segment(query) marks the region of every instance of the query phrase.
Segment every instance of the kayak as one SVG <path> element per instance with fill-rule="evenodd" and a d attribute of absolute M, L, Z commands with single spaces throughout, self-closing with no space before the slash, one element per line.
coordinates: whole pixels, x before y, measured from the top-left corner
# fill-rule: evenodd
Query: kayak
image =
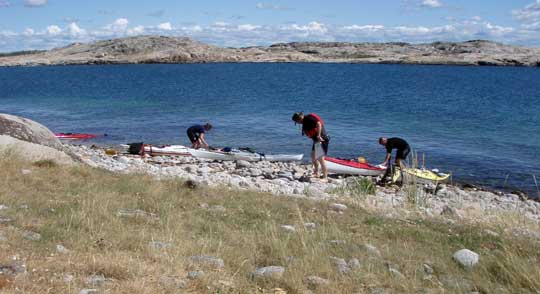
<path fill-rule="evenodd" d="M 452 174 L 440 173 L 425 169 L 411 168 L 405 168 L 402 172 L 398 169 L 396 169 L 396 174 L 394 178 L 397 179 L 402 175 L 405 182 L 414 182 L 422 184 L 435 184 L 447 181 Z"/>
<path fill-rule="evenodd" d="M 191 156 L 191 155 L 188 150 L 189 148 L 182 145 L 168 145 L 162 146 L 144 145 L 144 152 L 152 156 L 159 156 L 163 155 L 174 156 Z M 127 149 L 131 145 L 122 145 L 123 147 Z"/>
<path fill-rule="evenodd" d="M 241 151 L 232 151 L 231 153 L 235 158 L 235 160 L 256 161 L 262 161 L 281 162 L 285 162 L 302 161 L 304 154 L 267 154 L 269 155 L 256 153 Z"/>
<path fill-rule="evenodd" d="M 333 157 L 325 157 L 325 161 L 327 169 L 329 173 L 338 174 L 352 175 L 373 176 L 378 176 L 384 174 L 386 170 L 386 167 L 379 166 L 375 166 L 368 163 L 362 163 L 352 160 L 332 158 Z"/>
<path fill-rule="evenodd" d="M 75 133 L 55 133 L 55 137 L 61 139 L 77 140 L 84 139 L 90 139 L 95 138 L 98 136 L 93 134 Z"/>
<path fill-rule="evenodd" d="M 231 161 L 237 160 L 254 161 L 263 161 L 282 162 L 286 162 L 299 161 L 303 159 L 303 154 L 269 154 L 267 155 L 254 152 L 251 152 L 234 149 L 228 152 L 223 151 L 219 150 L 211 150 L 197 149 L 197 150 L 189 148 L 189 153 L 194 157 L 214 160 Z"/>
<path fill-rule="evenodd" d="M 215 150 L 216 151 L 211 151 L 203 149 L 195 149 L 189 148 L 188 151 L 191 155 L 198 158 L 215 160 L 230 161 L 234 161 L 235 157 L 230 153 L 232 152 L 226 152 Z"/>

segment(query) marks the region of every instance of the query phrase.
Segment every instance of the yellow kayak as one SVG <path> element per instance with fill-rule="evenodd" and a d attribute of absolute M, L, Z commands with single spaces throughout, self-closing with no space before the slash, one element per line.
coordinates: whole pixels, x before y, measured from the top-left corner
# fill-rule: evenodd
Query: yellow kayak
<path fill-rule="evenodd" d="M 393 179 L 394 182 L 400 178 L 402 173 L 405 179 L 408 181 L 415 181 L 421 183 L 439 183 L 448 180 L 451 175 L 450 174 L 436 173 L 430 170 L 414 168 L 404 168 L 403 172 L 399 169 L 396 169 Z"/>

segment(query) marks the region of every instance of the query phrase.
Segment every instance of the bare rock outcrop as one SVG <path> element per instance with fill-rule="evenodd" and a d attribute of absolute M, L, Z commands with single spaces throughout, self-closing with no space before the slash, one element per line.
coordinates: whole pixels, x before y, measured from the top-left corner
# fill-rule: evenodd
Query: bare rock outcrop
<path fill-rule="evenodd" d="M 113 64 L 136 63 L 201 63 L 224 62 L 296 62 L 375 63 L 434 64 L 467 65 L 528 66 L 540 66 L 540 48 L 530 48 L 508 45 L 482 40 L 477 40 L 462 42 L 438 42 L 426 44 L 413 44 L 397 42 L 385 43 L 314 42 L 304 42 L 282 43 L 272 45 L 241 48 L 223 48 L 206 44 L 182 37 L 150 36 L 131 37 L 99 41 L 87 44 L 75 43 L 65 47 L 44 51 L 33 51 L 12 53 L 0 58 L 0 66 L 68 65 L 73 64 Z"/>
<path fill-rule="evenodd" d="M 45 160 L 53 160 L 59 163 L 63 163 L 68 164 L 73 163 L 73 159 L 64 152 L 64 147 L 49 129 L 42 125 L 34 121 L 24 118 L 7 114 L 0 114 L 0 151 L 5 152 L 10 152 L 30 161 Z"/>

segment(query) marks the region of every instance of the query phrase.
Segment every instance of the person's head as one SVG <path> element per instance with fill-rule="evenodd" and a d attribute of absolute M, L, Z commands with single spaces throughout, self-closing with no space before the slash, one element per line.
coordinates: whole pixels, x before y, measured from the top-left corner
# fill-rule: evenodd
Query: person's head
<path fill-rule="evenodd" d="M 387 138 L 385 137 L 380 137 L 379 140 L 379 144 L 385 146 L 386 146 L 387 142 Z"/>
<path fill-rule="evenodd" d="M 206 123 L 204 126 L 204 128 L 206 131 L 210 131 L 213 127 L 210 123 Z"/>
<path fill-rule="evenodd" d="M 302 123 L 304 118 L 304 116 L 303 112 L 295 112 L 292 117 L 292 120 L 296 123 Z"/>

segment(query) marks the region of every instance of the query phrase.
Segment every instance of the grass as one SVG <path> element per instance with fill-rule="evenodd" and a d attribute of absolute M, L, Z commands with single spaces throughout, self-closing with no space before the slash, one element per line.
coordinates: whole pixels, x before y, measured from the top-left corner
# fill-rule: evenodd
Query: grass
<path fill-rule="evenodd" d="M 278 289 L 290 293 L 304 293 L 309 287 L 305 281 L 307 276 L 315 275 L 329 280 L 331 284 L 314 289 L 315 293 L 369 293 L 376 289 L 386 289 L 393 293 L 416 293 L 427 290 L 436 293 L 469 293 L 474 290 L 479 292 L 538 293 L 540 289 L 540 244 L 526 238 L 503 235 L 496 237 L 484 233 L 484 226 L 466 223 L 448 224 L 441 221 L 409 217 L 390 219 L 362 208 L 358 201 L 346 202 L 348 209 L 342 214 L 332 212 L 329 202 L 305 200 L 223 188 L 187 188 L 181 179 L 157 180 L 141 174 L 121 175 L 86 167 L 66 167 L 50 163 L 32 164 L 3 156 L 0 161 L 0 203 L 10 208 L 0 210 L 0 216 L 12 218 L 13 222 L 0 224 L 0 230 L 7 239 L 0 242 L 0 265 L 26 264 L 27 273 L 15 276 L 0 274 L 0 293 L 75 293 L 84 288 L 97 288 L 108 293 L 278 293 Z M 189 262 L 188 257 L 201 254 L 219 257 L 226 263 L 223 269 L 203 268 L 206 276 L 195 280 L 187 280 L 187 272 L 198 268 Z M 452 261 L 452 253 L 465 247 L 480 254 L 480 264 L 472 270 L 465 270 Z M 251 278 L 251 272 L 260 266 L 283 265 L 287 270 L 281 279 L 259 281 Z M 360 259 L 361 267 L 344 274 L 339 273 L 330 258 Z M 157 219 L 144 217 L 124 218 L 116 214 L 121 209 L 137 209 L 157 215 Z M 87 278 L 93 275 L 101 275 L 111 280 L 103 285 L 88 285 Z M 185 288 L 180 290 L 170 283 L 163 283 L 165 277 L 177 277 L 185 281 Z M 25 230 L 40 233 L 42 239 L 35 241 L 24 239 L 20 233 Z M 381 251 L 382 258 L 375 258 L 366 251 L 364 244 L 372 244 Z M 386 264 L 390 264 L 404 275 L 405 280 L 390 275 Z M 170 248 L 154 249 L 148 245 L 153 241 L 171 243 Z M 429 277 L 424 276 L 423 263 L 429 264 L 435 272 Z M 281 230 L 280 225 L 295 225 L 297 232 L 291 233 Z M 305 221 L 318 224 L 314 231 L 304 230 Z M 66 253 L 56 253 L 58 243 L 70 250 Z M 224 211 L 210 209 L 218 205 L 225 207 Z M 68 282 L 64 281 L 68 274 L 74 278 Z M 502 232 L 503 227 L 490 228 Z M 22 174 L 23 169 L 32 173 Z"/>

